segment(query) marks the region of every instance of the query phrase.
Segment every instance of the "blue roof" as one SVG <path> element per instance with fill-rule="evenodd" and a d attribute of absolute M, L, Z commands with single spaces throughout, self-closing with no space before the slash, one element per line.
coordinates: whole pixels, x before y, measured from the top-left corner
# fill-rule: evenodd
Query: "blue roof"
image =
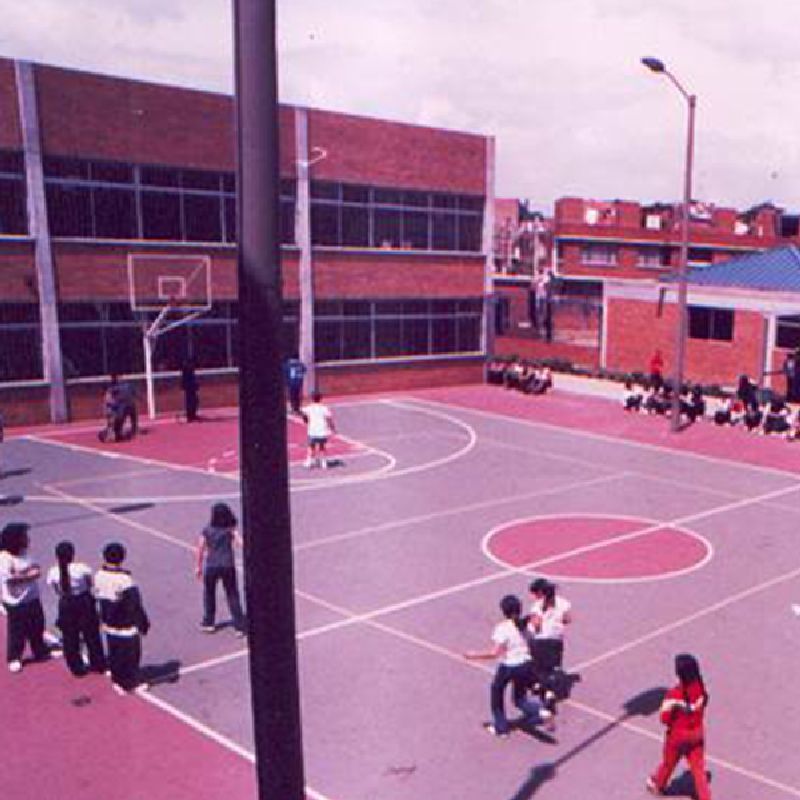
<path fill-rule="evenodd" d="M 690 268 L 688 275 L 688 281 L 691 285 L 739 288 L 765 291 L 800 292 L 800 250 L 794 245 L 788 245 L 762 252 L 745 255 L 704 268 Z"/>

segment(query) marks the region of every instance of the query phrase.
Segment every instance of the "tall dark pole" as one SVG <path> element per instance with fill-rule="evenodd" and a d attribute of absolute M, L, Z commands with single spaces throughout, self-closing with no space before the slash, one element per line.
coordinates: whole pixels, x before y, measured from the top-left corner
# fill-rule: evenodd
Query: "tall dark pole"
<path fill-rule="evenodd" d="M 688 260 L 692 175 L 694 152 L 695 113 L 697 101 L 697 96 L 688 93 L 684 87 L 659 59 L 652 57 L 646 57 L 641 60 L 647 68 L 656 73 L 665 75 L 677 89 L 688 104 L 687 140 L 684 170 L 684 184 L 681 225 L 681 243 L 680 258 L 677 274 L 677 295 L 675 335 L 675 383 L 672 401 L 671 428 L 674 433 L 680 430 L 680 392 L 684 381 L 688 319 Z"/>
<path fill-rule="evenodd" d="M 249 622 L 250 670 L 257 775 L 260 800 L 303 800 L 305 794 L 299 700 L 288 480 L 285 401 L 281 351 L 282 303 L 279 209 L 278 121 L 274 0 L 234 0 L 234 17 L 238 171 L 237 178 L 239 311 L 240 439 L 245 578 Z"/>

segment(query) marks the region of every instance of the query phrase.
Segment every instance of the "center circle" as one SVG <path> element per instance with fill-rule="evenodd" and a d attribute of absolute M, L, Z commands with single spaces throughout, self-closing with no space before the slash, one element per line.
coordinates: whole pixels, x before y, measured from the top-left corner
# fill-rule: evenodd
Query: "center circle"
<path fill-rule="evenodd" d="M 493 528 L 484 536 L 483 549 L 488 558 L 503 567 L 530 571 L 549 578 L 575 581 L 616 583 L 659 580 L 684 574 L 704 566 L 714 554 L 711 542 L 692 530 L 644 518 L 618 515 L 572 514 L 540 516 L 514 520 Z"/>

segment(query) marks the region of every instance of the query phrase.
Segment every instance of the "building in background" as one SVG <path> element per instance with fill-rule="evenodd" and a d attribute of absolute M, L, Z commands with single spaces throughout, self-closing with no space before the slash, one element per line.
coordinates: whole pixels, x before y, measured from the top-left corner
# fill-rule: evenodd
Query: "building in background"
<path fill-rule="evenodd" d="M 174 256 L 207 257 L 210 268 L 208 313 L 158 339 L 154 355 L 157 391 L 163 410 L 179 407 L 178 369 L 190 357 L 201 375 L 205 405 L 236 403 L 237 316 L 234 106 L 229 96 L 0 59 L 0 404 L 11 422 L 99 416 L 101 385 L 112 371 L 139 379 L 143 370 L 142 328 L 147 316 L 131 310 L 130 256 L 163 257 L 166 273 Z M 280 110 L 282 252 L 286 354 L 296 352 L 315 368 L 315 382 L 323 392 L 339 393 L 481 380 L 487 336 L 484 308 L 491 259 L 494 153 L 492 138 L 285 105 Z"/>

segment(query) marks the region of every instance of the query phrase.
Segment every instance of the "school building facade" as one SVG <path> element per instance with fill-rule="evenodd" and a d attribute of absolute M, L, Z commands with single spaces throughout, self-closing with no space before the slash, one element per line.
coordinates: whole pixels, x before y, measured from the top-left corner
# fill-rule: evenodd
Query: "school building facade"
<path fill-rule="evenodd" d="M 198 367 L 204 406 L 237 403 L 236 164 L 233 97 L 0 58 L 0 405 L 9 424 L 99 416 L 101 387 L 111 372 L 139 381 L 143 370 L 142 330 L 148 316 L 131 310 L 130 256 L 164 257 L 165 273 L 175 257 L 205 257 L 210 271 L 208 313 L 158 339 L 153 359 L 160 409 L 178 408 L 177 371 L 187 357 Z M 494 191 L 494 140 L 490 137 L 284 105 L 279 112 L 285 351 L 298 353 L 311 367 L 312 381 L 325 393 L 357 392 L 481 380 L 485 356 Z"/>

